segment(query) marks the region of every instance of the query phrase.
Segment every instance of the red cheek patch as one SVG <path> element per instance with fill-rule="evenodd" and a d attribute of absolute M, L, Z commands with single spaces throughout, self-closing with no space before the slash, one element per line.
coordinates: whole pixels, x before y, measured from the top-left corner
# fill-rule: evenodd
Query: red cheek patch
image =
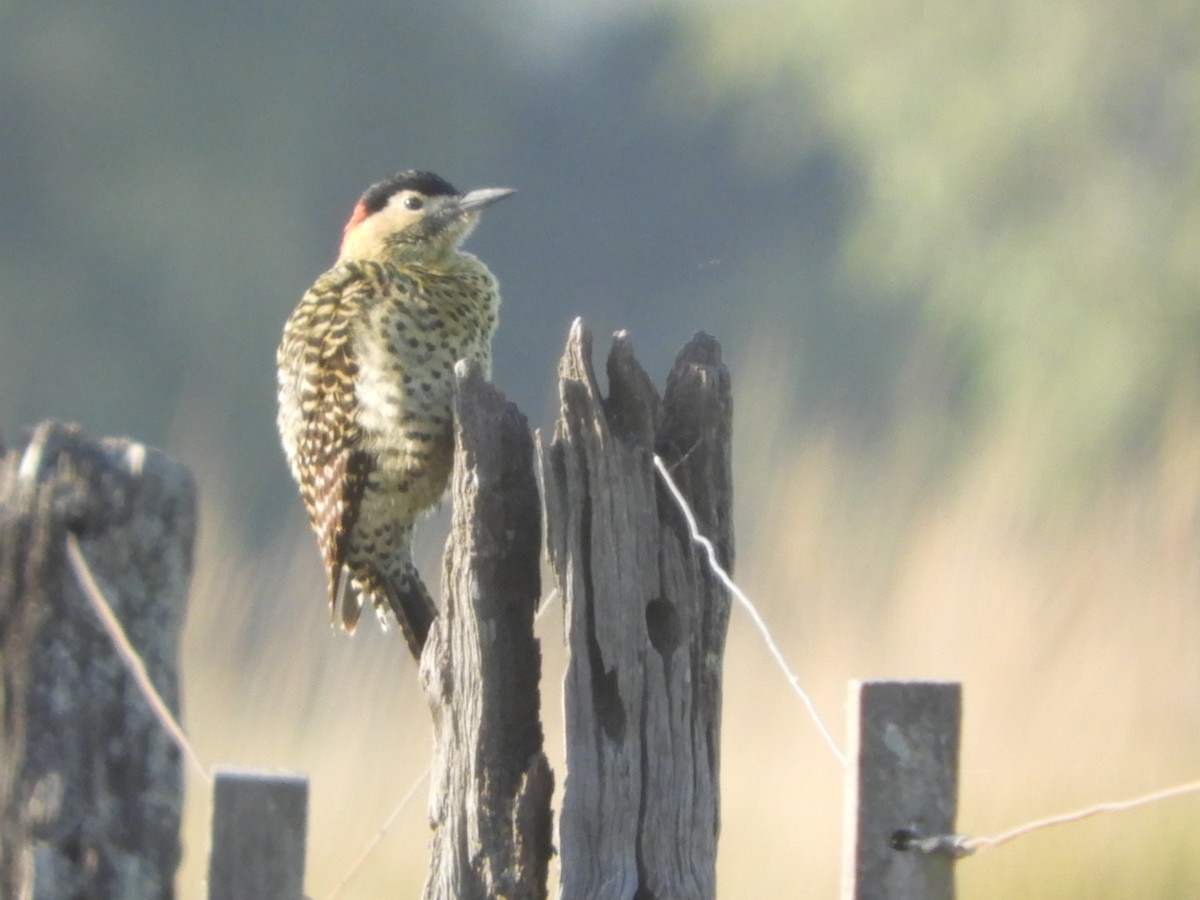
<path fill-rule="evenodd" d="M 367 217 L 367 211 L 365 205 L 360 201 L 355 206 L 351 216 L 344 228 L 344 234 L 348 234 L 354 227 Z"/>
<path fill-rule="evenodd" d="M 355 206 L 352 213 L 343 230 L 343 238 L 339 250 L 339 256 L 351 231 L 367 217 L 368 213 L 366 208 L 363 202 L 359 201 Z"/>

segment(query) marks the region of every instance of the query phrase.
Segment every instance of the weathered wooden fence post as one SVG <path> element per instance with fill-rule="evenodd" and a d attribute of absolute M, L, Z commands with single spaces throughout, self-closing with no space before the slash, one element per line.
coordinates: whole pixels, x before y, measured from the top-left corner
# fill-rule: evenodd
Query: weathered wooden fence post
<path fill-rule="evenodd" d="M 161 453 L 126 440 L 87 440 L 78 428 L 50 422 L 41 425 L 0 461 L 0 876 L 0 896 L 162 898 L 174 896 L 174 877 L 180 856 L 179 828 L 182 793 L 181 755 L 147 705 L 89 605 L 67 561 L 66 537 L 72 534 L 164 699 L 178 713 L 178 647 L 191 568 L 195 520 L 194 487 L 188 471 Z"/>
<path fill-rule="evenodd" d="M 212 841 L 208 879 L 208 897 L 212 900 L 303 900 L 307 825 L 308 781 L 304 776 L 227 769 L 216 772 L 213 794 Z"/>
<path fill-rule="evenodd" d="M 602 399 L 592 370 L 590 334 L 580 320 L 574 322 L 560 368 L 561 414 L 551 441 L 537 440 L 544 483 L 549 560 L 564 599 L 569 659 L 565 687 L 567 773 L 560 825 L 562 896 L 573 898 L 713 898 L 719 815 L 719 763 L 721 668 L 731 600 L 690 538 L 683 515 L 656 478 L 653 457 L 657 451 L 690 503 L 702 532 L 713 541 L 724 568 L 732 565 L 730 445 L 732 404 L 729 377 L 714 339 L 699 334 L 679 353 L 661 401 L 623 333 L 617 335 L 608 362 L 609 396 Z"/>
<path fill-rule="evenodd" d="M 913 845 L 923 839 L 953 835 L 957 810 L 958 757 L 961 716 L 961 685 L 949 682 L 854 682 L 850 684 L 843 887 L 844 900 L 951 900 L 954 896 L 954 863 L 951 854 L 921 852 Z"/>
<path fill-rule="evenodd" d="M 435 621 L 421 659 L 421 677 L 433 711 L 435 743 L 431 790 L 432 860 L 424 897 L 441 900 L 482 900 L 499 897 L 521 900 L 545 897 L 552 831 L 550 803 L 554 779 L 544 755 L 539 699 L 540 649 L 532 629 L 540 588 L 540 508 L 533 468 L 532 441 L 526 419 L 494 388 L 484 381 L 478 365 L 460 363 L 456 375 L 452 532 L 443 563 L 444 608 Z"/>

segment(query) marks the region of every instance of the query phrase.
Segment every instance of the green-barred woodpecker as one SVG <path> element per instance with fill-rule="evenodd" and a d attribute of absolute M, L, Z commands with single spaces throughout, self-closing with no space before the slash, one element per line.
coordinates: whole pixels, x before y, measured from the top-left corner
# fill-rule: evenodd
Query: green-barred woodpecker
<path fill-rule="evenodd" d="M 453 368 L 459 359 L 477 360 L 487 373 L 500 300 L 496 278 L 479 259 L 459 247 L 477 223 L 481 210 L 515 191 L 496 187 L 461 193 L 436 174 L 410 169 L 371 186 L 358 201 L 346 226 L 337 263 L 317 279 L 288 319 L 277 355 L 279 411 L 277 421 L 287 459 L 317 536 L 328 577 L 330 617 L 352 633 L 365 600 L 371 602 L 383 623 L 390 608 L 415 656 L 419 656 L 437 609 L 411 560 L 413 523 L 443 497 L 452 467 L 452 416 Z"/>

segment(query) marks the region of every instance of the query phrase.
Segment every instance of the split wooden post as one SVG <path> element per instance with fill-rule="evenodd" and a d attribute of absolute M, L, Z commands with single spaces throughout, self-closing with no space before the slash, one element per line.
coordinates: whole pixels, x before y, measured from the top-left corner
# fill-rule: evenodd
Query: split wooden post
<path fill-rule="evenodd" d="M 961 709 L 961 684 L 952 682 L 855 681 L 850 683 L 843 886 L 843 900 L 951 900 L 954 896 L 954 863 L 952 854 L 922 852 L 913 845 L 921 839 L 953 835 L 956 815 Z"/>
<path fill-rule="evenodd" d="M 162 698 L 176 716 L 179 710 L 178 658 L 195 532 L 195 489 L 189 471 L 163 454 L 128 440 L 89 440 L 78 427 L 47 421 L 0 459 L 0 769 L 0 897 L 170 897 L 180 856 L 179 832 L 183 787 L 180 752 L 154 715 L 82 590 L 68 560 L 67 536 L 75 536 L 82 555 Z"/>
<path fill-rule="evenodd" d="M 452 532 L 444 558 L 443 581 L 444 608 L 435 620 L 422 655 L 420 673 L 434 719 L 434 759 L 432 765 L 430 815 L 433 831 L 431 869 L 423 895 L 430 900 L 483 900 L 494 897 L 534 900 L 545 897 L 552 836 L 550 801 L 554 780 L 543 750 L 539 694 L 541 653 L 532 628 L 540 592 L 540 507 L 533 467 L 532 440 L 525 417 L 484 379 L 478 364 L 458 363 L 456 378 Z"/>
<path fill-rule="evenodd" d="M 719 820 L 719 756 L 722 659 L 730 609 L 729 594 L 710 571 L 706 554 L 692 542 L 683 513 L 655 475 L 654 454 L 663 458 L 727 571 L 732 566 L 731 388 L 716 340 L 699 334 L 679 353 L 662 401 L 634 356 L 628 336 L 619 332 L 608 360 L 609 397 L 602 398 L 592 369 L 590 332 L 576 319 L 559 369 L 561 412 L 551 441 L 537 440 L 545 492 L 548 555 L 565 607 L 568 654 L 565 693 L 567 774 L 560 825 L 562 897 L 700 899 L 716 896 L 715 862 Z"/>
<path fill-rule="evenodd" d="M 219 769 L 214 780 L 211 851 L 208 878 L 208 897 L 212 900 L 303 900 L 308 790 L 308 778 L 298 775 Z"/>

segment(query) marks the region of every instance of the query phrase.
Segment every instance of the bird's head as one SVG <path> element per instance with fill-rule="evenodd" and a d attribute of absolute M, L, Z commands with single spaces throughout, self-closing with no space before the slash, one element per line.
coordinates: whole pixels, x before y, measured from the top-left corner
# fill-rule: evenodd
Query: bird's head
<path fill-rule="evenodd" d="M 345 227 L 338 260 L 396 258 L 433 263 L 454 252 L 475 226 L 482 209 L 516 191 L 505 188 L 489 188 L 460 193 L 449 182 L 430 172 L 406 170 L 371 186 L 361 197 Z"/>

